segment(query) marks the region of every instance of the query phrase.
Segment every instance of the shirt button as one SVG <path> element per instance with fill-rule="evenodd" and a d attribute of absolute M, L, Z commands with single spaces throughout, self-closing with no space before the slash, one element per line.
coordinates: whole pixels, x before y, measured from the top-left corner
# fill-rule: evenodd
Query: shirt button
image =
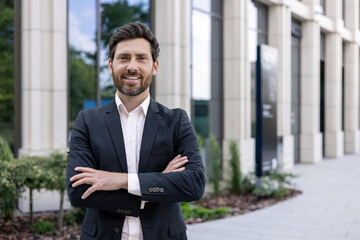
<path fill-rule="evenodd" d="M 131 237 L 131 240 L 135 240 L 135 238 L 133 237 Z"/>
<path fill-rule="evenodd" d="M 131 170 L 133 168 L 133 164 L 130 163 L 128 166 Z"/>
<path fill-rule="evenodd" d="M 115 227 L 114 230 L 115 233 L 119 233 L 120 231 L 121 230 L 117 227 Z"/>
<path fill-rule="evenodd" d="M 132 144 L 133 142 L 133 140 L 129 140 L 129 144 Z"/>

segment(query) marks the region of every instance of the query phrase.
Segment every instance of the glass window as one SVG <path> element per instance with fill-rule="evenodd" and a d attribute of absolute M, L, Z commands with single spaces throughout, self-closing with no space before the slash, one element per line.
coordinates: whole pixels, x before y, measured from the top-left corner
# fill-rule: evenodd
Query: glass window
<path fill-rule="evenodd" d="M 251 65 L 251 103 L 252 125 L 252 131 L 251 135 L 254 139 L 256 136 L 256 70 L 257 50 L 257 46 L 261 44 L 268 44 L 268 7 L 262 4 L 255 1 L 252 1 L 249 6 L 249 57 Z"/>
<path fill-rule="evenodd" d="M 212 3 L 211 0 L 193 0 L 193 8 L 196 8 L 203 11 L 210 12 L 211 12 L 211 7 Z M 213 0 L 213 2 L 220 2 L 216 0 L 215 1 Z"/>
<path fill-rule="evenodd" d="M 322 8 L 322 14 L 325 15 L 326 9 L 326 0 L 320 0 L 320 4 Z"/>
<path fill-rule="evenodd" d="M 94 0 L 87 1 L 69 0 L 68 12 L 69 30 L 68 28 L 69 40 L 69 74 L 70 80 L 69 84 L 70 96 L 70 127 L 72 127 L 77 115 L 80 110 L 95 106 L 96 92 L 96 12 L 96 1 Z"/>
<path fill-rule="evenodd" d="M 112 77 L 108 71 L 108 46 L 109 40 L 114 31 L 119 27 L 127 23 L 132 22 L 140 22 L 146 24 L 150 29 L 150 0 L 129 0 L 125 1 L 113 0 L 101 0 L 101 33 L 100 56 L 100 76 L 99 76 L 101 95 L 101 105 L 105 104 L 112 100 L 115 94 L 116 90 L 113 83 Z"/>
<path fill-rule="evenodd" d="M 9 144 L 12 150 L 14 151 L 14 5 L 13 1 L 0 1 L 0 14 L 1 18 L 0 23 L 0 136 L 6 140 Z"/>
<path fill-rule="evenodd" d="M 223 49 L 222 47 L 223 27 L 222 11 L 223 1 L 217 0 L 200 1 L 194 0 L 192 12 L 192 35 L 191 39 L 192 43 L 192 92 L 193 114 L 192 119 L 196 130 L 199 135 L 204 138 L 208 138 L 211 134 L 215 136 L 219 142 L 221 142 L 223 133 L 222 127 L 223 123 L 223 109 L 222 105 L 223 101 Z"/>
<path fill-rule="evenodd" d="M 108 42 L 113 32 L 119 27 L 130 22 L 142 22 L 150 27 L 150 0 L 100 0 L 100 9 L 98 9 L 97 0 L 69 0 L 69 60 L 70 82 L 69 90 L 70 92 L 70 121 L 69 125 L 71 128 L 77 115 L 80 110 L 97 106 L 97 94 L 101 95 L 101 105 L 108 103 L 113 99 L 116 90 L 113 84 L 112 78 L 109 73 L 107 65 L 108 61 Z M 101 15 L 100 23 L 100 46 L 98 50 L 97 46 L 97 38 L 98 24 L 97 13 L 99 10 Z M 97 77 L 97 65 L 99 65 L 99 77 Z M 99 61 L 97 64 L 97 54 L 99 54 Z M 99 84 L 99 89 L 96 88 Z"/>

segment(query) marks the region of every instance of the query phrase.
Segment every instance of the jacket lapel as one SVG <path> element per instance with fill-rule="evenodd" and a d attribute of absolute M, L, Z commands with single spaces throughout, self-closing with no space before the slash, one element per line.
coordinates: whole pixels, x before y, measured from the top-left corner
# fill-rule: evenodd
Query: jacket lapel
<path fill-rule="evenodd" d="M 145 121 L 142 139 L 140 153 L 139 165 L 138 172 L 145 172 L 146 165 L 149 159 L 150 153 L 151 153 L 152 147 L 159 125 L 161 117 L 159 113 L 158 107 L 156 102 L 155 101 L 151 99 L 149 107 Z"/>
<path fill-rule="evenodd" d="M 116 107 L 116 104 L 114 100 L 112 102 L 108 104 L 108 106 L 105 110 L 105 119 L 109 133 L 111 136 L 118 158 L 120 162 L 121 167 L 124 172 L 128 172 L 127 165 L 126 154 L 125 150 L 123 134 L 122 129 L 119 113 Z"/>

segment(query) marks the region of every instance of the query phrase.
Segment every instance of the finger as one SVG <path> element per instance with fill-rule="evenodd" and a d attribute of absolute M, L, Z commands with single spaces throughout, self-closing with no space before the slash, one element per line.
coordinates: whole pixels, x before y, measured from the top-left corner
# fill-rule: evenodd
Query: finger
<path fill-rule="evenodd" d="M 84 199 L 85 199 L 89 196 L 91 196 L 89 195 L 96 191 L 96 187 L 95 186 L 91 186 L 93 187 L 88 188 L 86 192 L 83 194 L 81 198 Z"/>
<path fill-rule="evenodd" d="M 96 170 L 92 168 L 86 167 L 77 167 L 73 170 L 80 172 L 85 172 L 94 173 Z"/>
<path fill-rule="evenodd" d="M 72 187 L 76 187 L 84 184 L 88 184 L 92 185 L 96 182 L 92 179 L 90 178 L 84 178 L 80 180 L 79 180 L 72 184 Z"/>
<path fill-rule="evenodd" d="M 171 168 L 174 169 L 176 169 L 188 162 L 188 160 L 186 159 L 180 162 L 178 162 L 174 164 L 172 164 Z"/>
<path fill-rule="evenodd" d="M 181 172 L 185 170 L 185 167 L 181 167 L 181 168 L 176 169 L 171 172 Z"/>
<path fill-rule="evenodd" d="M 177 159 L 174 158 L 171 162 L 170 160 L 169 164 L 174 164 L 182 161 L 187 159 L 187 156 L 183 156 L 185 157 L 175 158 Z"/>
<path fill-rule="evenodd" d="M 172 161 L 177 159 L 181 157 L 181 155 L 179 153 L 177 156 L 172 159 Z"/>
<path fill-rule="evenodd" d="M 91 177 L 91 174 L 87 173 L 82 173 L 75 175 L 71 178 L 70 179 L 71 182 L 73 182 L 86 177 Z"/>

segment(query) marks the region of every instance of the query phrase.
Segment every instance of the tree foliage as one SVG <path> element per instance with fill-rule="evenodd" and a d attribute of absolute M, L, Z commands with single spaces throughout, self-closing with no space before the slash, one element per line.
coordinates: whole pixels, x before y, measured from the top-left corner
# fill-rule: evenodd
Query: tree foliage
<path fill-rule="evenodd" d="M 210 179 L 210 180 L 213 184 L 215 197 L 220 195 L 220 191 L 221 173 L 221 155 L 220 146 L 214 135 L 210 135 L 210 158 L 212 166 L 212 173 Z"/>
<path fill-rule="evenodd" d="M 14 61 L 14 53 L 13 40 L 14 30 L 13 19 L 14 15 L 13 8 L 13 1 L 0 1 L 0 122 L 12 122 L 14 113 L 14 104 L 13 106 L 14 98 L 13 77 Z"/>
<path fill-rule="evenodd" d="M 144 11 L 144 4 L 141 3 L 137 5 L 129 5 L 129 0 L 120 0 L 110 3 L 101 3 L 102 10 L 101 19 L 101 30 L 102 28 L 101 38 L 102 46 L 107 47 L 111 36 L 116 29 L 121 26 L 127 23 L 132 22 L 136 22 L 149 23 L 149 15 L 148 11 Z"/>
<path fill-rule="evenodd" d="M 85 55 L 71 47 L 69 53 L 70 51 L 70 114 L 70 119 L 73 120 L 76 118 L 78 112 L 83 108 L 85 99 L 95 99 L 96 89 L 96 77 L 95 64 L 93 60 L 90 55 Z"/>
<path fill-rule="evenodd" d="M 229 145 L 231 156 L 230 163 L 232 172 L 231 181 L 231 191 L 235 193 L 240 193 L 242 190 L 242 182 L 241 167 L 239 153 L 238 151 L 236 142 L 232 140 L 230 143 L 230 147 Z"/>

